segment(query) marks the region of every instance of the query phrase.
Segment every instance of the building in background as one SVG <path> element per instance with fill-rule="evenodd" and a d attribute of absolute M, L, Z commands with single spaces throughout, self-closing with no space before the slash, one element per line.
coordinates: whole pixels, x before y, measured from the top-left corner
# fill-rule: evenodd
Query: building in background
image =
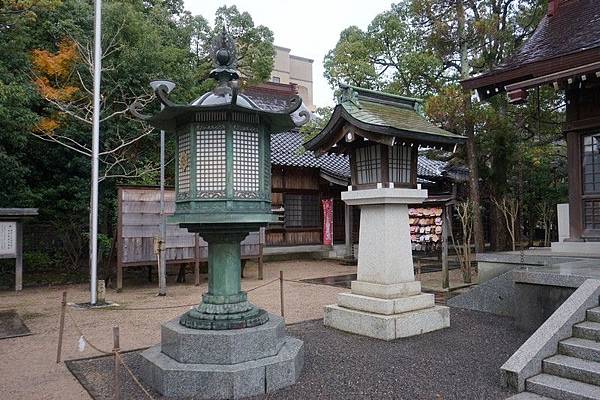
<path fill-rule="evenodd" d="M 274 65 L 271 78 L 271 82 L 285 84 L 292 84 L 296 86 L 298 94 L 302 97 L 303 102 L 310 111 L 314 111 L 315 107 L 313 103 L 313 74 L 312 72 L 313 60 L 303 57 L 292 55 L 289 48 L 274 46 L 276 52 L 274 60 Z"/>

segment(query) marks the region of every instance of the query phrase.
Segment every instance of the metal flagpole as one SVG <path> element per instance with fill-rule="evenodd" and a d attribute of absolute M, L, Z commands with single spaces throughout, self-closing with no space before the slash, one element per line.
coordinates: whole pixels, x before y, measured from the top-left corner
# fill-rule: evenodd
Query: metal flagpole
<path fill-rule="evenodd" d="M 160 240 L 158 252 L 159 256 L 159 296 L 166 296 L 166 249 L 167 231 L 165 209 L 165 197 L 164 193 L 165 173 L 165 134 L 164 130 L 161 130 L 160 135 Z M 166 88 L 167 93 L 169 93 L 174 89 L 175 85 L 173 82 L 167 81 L 151 81 L 150 86 L 155 90 L 161 86 L 167 87 Z M 164 109 L 164 104 L 161 104 L 161 110 Z"/>
<path fill-rule="evenodd" d="M 161 130 L 160 135 L 160 229 L 161 241 L 159 251 L 160 256 L 159 273 L 159 296 L 166 296 L 166 259 L 165 255 L 166 245 L 166 227 L 165 204 L 164 188 L 165 174 L 165 134 L 164 130 Z M 165 106 L 161 104 L 161 111 Z"/>
<path fill-rule="evenodd" d="M 99 137 L 100 115 L 100 94 L 101 72 L 101 8 L 102 4 L 101 0 L 95 0 L 94 37 L 94 65 L 93 88 L 93 119 L 92 142 L 92 171 L 90 225 L 90 304 L 95 305 L 97 301 L 97 259 L 98 203 Z"/>

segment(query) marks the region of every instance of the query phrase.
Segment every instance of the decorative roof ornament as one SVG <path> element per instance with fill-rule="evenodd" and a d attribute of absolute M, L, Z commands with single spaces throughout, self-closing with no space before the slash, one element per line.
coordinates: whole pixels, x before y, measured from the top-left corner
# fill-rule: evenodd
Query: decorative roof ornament
<path fill-rule="evenodd" d="M 212 53 L 214 67 L 209 76 L 214 79 L 219 83 L 219 87 L 227 85 L 228 82 L 234 81 L 239 79 L 240 75 L 237 69 L 237 59 L 235 45 L 229 34 L 227 32 L 225 26 L 223 26 L 221 34 L 216 36 L 213 42 L 213 49 Z"/>
<path fill-rule="evenodd" d="M 262 109 L 247 96 L 240 91 L 240 74 L 237 70 L 237 61 L 235 44 L 224 26 L 220 33 L 214 38 L 212 49 L 212 56 L 215 68 L 211 71 L 209 76 L 217 81 L 216 87 L 188 104 L 178 104 L 169 99 L 169 90 L 168 85 L 160 84 L 154 88 L 156 97 L 164 107 L 160 112 L 153 115 L 146 115 L 142 113 L 145 103 L 137 101 L 130 105 L 130 112 L 139 119 L 146 121 L 151 125 L 157 128 L 171 131 L 176 129 L 178 125 L 189 119 L 195 119 L 197 112 L 225 110 L 257 113 L 262 119 L 268 131 L 272 133 L 283 132 L 302 125 L 310 120 L 310 112 L 303 106 L 301 97 L 297 95 L 290 96 L 284 109 L 276 111 Z"/>
<path fill-rule="evenodd" d="M 354 104 L 356 107 L 361 108 L 358 96 L 358 92 L 354 90 L 351 86 L 344 85 L 340 85 L 341 92 L 337 102 L 340 104 L 347 101 L 348 101 Z"/>

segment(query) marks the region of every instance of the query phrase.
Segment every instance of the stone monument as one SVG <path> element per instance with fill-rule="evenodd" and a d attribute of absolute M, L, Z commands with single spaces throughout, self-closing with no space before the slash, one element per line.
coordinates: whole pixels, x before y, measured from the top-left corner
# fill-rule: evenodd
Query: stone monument
<path fill-rule="evenodd" d="M 239 74 L 236 70 L 235 46 L 224 31 L 215 41 L 214 56 L 215 68 L 209 75 L 217 81 L 216 88 L 189 104 L 179 105 L 169 100 L 167 87 L 159 85 L 154 92 L 164 106 L 161 111 L 153 116 L 141 115 L 138 103 L 131 106 L 132 113 L 152 125 L 176 135 L 177 148 L 176 167 L 176 211 L 170 221 L 201 235 L 208 244 L 208 291 L 202 295 L 201 303 L 183 315 L 162 325 L 161 343 L 142 352 L 144 381 L 163 395 L 170 397 L 188 397 L 212 399 L 238 398 L 265 393 L 293 384 L 297 379 L 303 365 L 303 342 L 286 335 L 283 319 L 251 304 L 241 289 L 240 266 L 240 243 L 248 234 L 277 220 L 271 213 L 270 168 L 270 134 L 285 131 L 307 122 L 309 116 L 298 96 L 291 98 L 286 107 L 279 112 L 263 110 L 239 91 Z"/>
<path fill-rule="evenodd" d="M 340 98 L 326 127 L 304 146 L 318 153 L 336 152 L 350 155 L 352 185 L 342 195 L 342 200 L 348 205 L 361 208 L 357 279 L 351 283 L 351 293 L 338 294 L 338 304 L 325 307 L 324 322 L 326 326 L 366 336 L 387 340 L 416 335 L 448 327 L 450 323 L 448 307 L 435 306 L 433 294 L 422 293 L 420 282 L 415 280 L 408 217 L 408 206 L 419 204 L 427 198 L 427 192 L 417 184 L 417 159 L 419 146 L 452 149 L 466 138 L 437 128 L 418 114 L 419 100 L 343 85 Z"/>

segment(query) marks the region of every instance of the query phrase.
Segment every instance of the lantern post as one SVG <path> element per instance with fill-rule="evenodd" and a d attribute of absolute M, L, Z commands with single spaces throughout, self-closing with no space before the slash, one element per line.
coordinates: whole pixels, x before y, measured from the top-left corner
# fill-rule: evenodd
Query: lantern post
<path fill-rule="evenodd" d="M 422 293 L 420 281 L 415 280 L 408 216 L 408 206 L 423 202 L 427 197 L 427 190 L 422 190 L 417 181 L 417 160 L 419 146 L 449 148 L 464 141 L 464 137 L 445 131 L 431 124 L 419 114 L 419 100 L 343 85 L 339 102 L 325 128 L 304 146 L 317 153 L 339 152 L 350 156 L 352 185 L 341 196 L 346 205 L 361 207 L 357 279 L 351 283 L 351 293 L 338 294 L 337 303 L 325 307 L 324 324 L 341 330 L 385 340 L 390 340 L 421 334 L 450 326 L 449 308 L 435 305 L 433 294 Z"/>
<path fill-rule="evenodd" d="M 199 398 L 239 398 L 268 392 L 295 383 L 302 367 L 303 342 L 285 335 L 285 324 L 281 317 L 271 314 L 249 302 L 246 293 L 241 288 L 241 242 L 248 234 L 278 220 L 271 212 L 271 193 L 270 134 L 290 130 L 306 122 L 309 115 L 298 96 L 291 97 L 285 108 L 277 112 L 262 109 L 240 91 L 234 44 L 224 30 L 215 40 L 213 55 L 215 67 L 210 74 L 217 86 L 189 104 L 177 104 L 168 99 L 168 86 L 159 83 L 154 91 L 163 106 L 160 112 L 152 116 L 141 115 L 138 104 L 131 105 L 132 113 L 155 127 L 175 136 L 177 148 L 175 171 L 176 203 L 175 212 L 169 221 L 200 235 L 208 244 L 208 291 L 203 293 L 200 304 L 179 317 L 162 325 L 161 343 L 142 352 L 142 376 L 149 385 L 165 396 L 195 396 Z"/>

